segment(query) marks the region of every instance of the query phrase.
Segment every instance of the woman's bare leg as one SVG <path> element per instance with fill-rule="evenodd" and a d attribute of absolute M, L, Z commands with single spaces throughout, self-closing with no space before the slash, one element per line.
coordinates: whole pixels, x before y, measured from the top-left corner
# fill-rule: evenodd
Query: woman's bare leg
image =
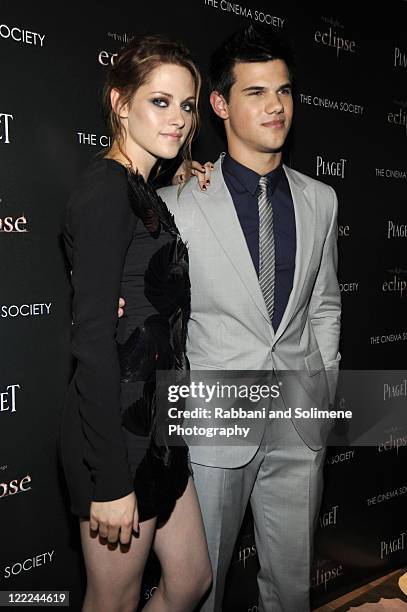
<path fill-rule="evenodd" d="M 88 520 L 80 520 L 80 527 L 82 546 L 87 575 L 87 588 L 83 606 L 83 612 L 134 612 L 137 608 L 140 595 L 140 588 L 145 565 L 151 548 L 155 530 L 156 518 L 140 523 L 139 537 L 132 536 L 130 545 L 125 548 L 119 545 L 113 549 L 109 544 L 102 543 L 98 535 L 91 535 Z"/>
<path fill-rule="evenodd" d="M 209 588 L 212 580 L 212 574 L 202 517 L 194 484 L 191 477 L 182 497 L 178 500 L 172 513 L 165 525 L 156 530 L 153 547 L 161 564 L 161 577 L 158 587 L 144 609 L 149 612 L 187 612 L 192 611 Z"/>

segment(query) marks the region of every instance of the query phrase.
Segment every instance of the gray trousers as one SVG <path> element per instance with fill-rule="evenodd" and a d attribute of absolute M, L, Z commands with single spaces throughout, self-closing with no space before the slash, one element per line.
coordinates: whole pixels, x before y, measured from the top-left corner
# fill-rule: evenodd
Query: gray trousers
<path fill-rule="evenodd" d="M 202 511 L 214 577 L 212 589 L 200 610 L 204 612 L 221 612 L 226 577 L 247 505 L 250 500 L 254 519 L 255 540 L 260 564 L 258 576 L 259 596 L 259 611 L 264 612 L 309 612 L 310 571 L 312 556 L 314 528 L 317 520 L 322 492 L 322 477 L 325 449 L 313 451 L 301 439 L 290 420 L 273 420 L 267 424 L 262 443 L 253 459 L 244 467 L 228 469 L 205 466 L 193 463 L 194 479 Z"/>

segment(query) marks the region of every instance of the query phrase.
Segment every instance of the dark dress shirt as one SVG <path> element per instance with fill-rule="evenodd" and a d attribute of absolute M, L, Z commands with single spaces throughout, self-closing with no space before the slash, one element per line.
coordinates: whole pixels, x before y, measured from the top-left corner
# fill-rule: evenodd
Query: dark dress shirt
<path fill-rule="evenodd" d="M 276 331 L 284 314 L 293 285 L 295 266 L 296 244 L 296 231 L 294 205 L 288 181 L 282 165 L 265 175 L 269 178 L 268 195 L 272 203 L 273 211 L 273 223 L 275 247 L 275 283 L 274 296 L 273 329 Z M 222 166 L 222 170 L 225 182 L 233 200 L 235 207 L 257 275 L 259 275 L 259 233 L 258 188 L 260 175 L 241 164 L 226 154 Z"/>

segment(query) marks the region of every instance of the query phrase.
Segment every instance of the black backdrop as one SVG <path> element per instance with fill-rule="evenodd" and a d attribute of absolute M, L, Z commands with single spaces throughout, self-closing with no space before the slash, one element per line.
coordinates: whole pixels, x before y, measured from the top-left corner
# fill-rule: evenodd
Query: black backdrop
<path fill-rule="evenodd" d="M 343 302 L 342 364 L 345 369 L 406 369 L 407 328 L 405 310 L 407 291 L 406 237 L 407 173 L 407 40 L 403 33 L 407 19 L 407 1 L 387 1 L 385 15 L 366 5 L 365 13 L 345 12 L 338 1 L 312 13 L 301 3 L 288 0 L 282 5 L 258 0 L 237 4 L 221 0 L 159 1 L 116 5 L 105 1 L 46 5 L 2 1 L 0 16 L 0 320 L 1 342 L 0 413 L 0 589 L 48 589 L 71 590 L 71 609 L 79 610 L 84 584 L 76 525 L 67 512 L 66 494 L 55 454 L 58 423 L 69 373 L 69 284 L 59 236 L 62 211 L 72 187 L 90 158 L 108 142 L 100 111 L 100 93 L 107 66 L 127 38 L 141 32 L 164 32 L 184 39 L 205 72 L 208 52 L 229 33 L 247 22 L 264 22 L 293 38 L 297 52 L 298 74 L 295 93 L 295 121 L 286 160 L 295 168 L 334 186 L 339 198 L 340 279 Z M 407 481 L 401 464 L 406 455 L 407 432 L 396 422 L 378 445 L 367 447 L 330 447 L 326 462 L 326 485 L 317 538 L 312 594 L 315 607 L 407 561 L 405 511 Z M 225 609 L 238 612 L 258 610 L 255 577 L 257 561 L 249 514 L 241 533 L 230 570 Z M 204 125 L 194 150 L 195 159 L 213 161 L 224 147 L 209 120 L 209 108 L 204 102 Z M 153 561 L 146 575 L 142 598 L 148 599 L 157 580 Z"/>

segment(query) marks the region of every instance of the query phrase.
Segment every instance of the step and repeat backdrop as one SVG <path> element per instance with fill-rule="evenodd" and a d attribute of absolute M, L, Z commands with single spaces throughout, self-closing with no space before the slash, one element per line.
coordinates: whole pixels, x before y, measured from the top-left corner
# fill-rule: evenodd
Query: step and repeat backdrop
<path fill-rule="evenodd" d="M 70 373 L 70 276 L 60 244 L 61 215 L 71 190 L 91 158 L 110 142 L 102 118 L 100 99 L 106 71 L 123 44 L 137 33 L 162 32 L 182 39 L 189 46 L 205 75 L 209 52 L 226 36 L 243 24 L 260 23 L 284 33 L 293 40 L 297 53 L 297 78 L 295 86 L 295 120 L 285 158 L 292 167 L 333 186 L 339 197 L 339 278 L 343 301 L 342 367 L 348 370 L 400 370 L 407 369 L 407 40 L 403 33 L 407 19 L 407 1 L 388 1 L 385 14 L 377 14 L 366 5 L 366 14 L 344 13 L 340 2 L 328 2 L 323 10 L 308 12 L 304 4 L 288 0 L 284 3 L 244 0 L 239 4 L 223 0 L 188 0 L 143 2 L 115 5 L 103 0 L 41 7 L 41 3 L 15 3 L 5 0 L 0 9 L 0 334 L 1 338 L 0 401 L 0 590 L 51 589 L 70 591 L 72 610 L 80 610 L 85 585 L 76 521 L 69 515 L 65 485 L 57 459 L 56 444 L 59 420 Z M 407 526 L 405 516 L 407 481 L 405 469 L 407 429 L 397 420 L 371 446 L 337 446 L 328 448 L 325 470 L 325 490 L 316 538 L 311 590 L 314 608 L 407 562 Z M 258 564 L 249 510 L 232 559 L 224 607 L 227 612 L 257 611 L 256 575 Z M 203 95 L 203 126 L 194 149 L 194 159 L 214 161 L 225 146 L 213 125 L 205 89 Z M 147 601 L 154 591 L 160 571 L 153 557 L 145 574 L 142 601 Z M 407 382 L 401 371 L 400 380 L 389 388 L 394 398 L 407 404 Z M 346 397 L 337 399 L 345 407 Z"/>

